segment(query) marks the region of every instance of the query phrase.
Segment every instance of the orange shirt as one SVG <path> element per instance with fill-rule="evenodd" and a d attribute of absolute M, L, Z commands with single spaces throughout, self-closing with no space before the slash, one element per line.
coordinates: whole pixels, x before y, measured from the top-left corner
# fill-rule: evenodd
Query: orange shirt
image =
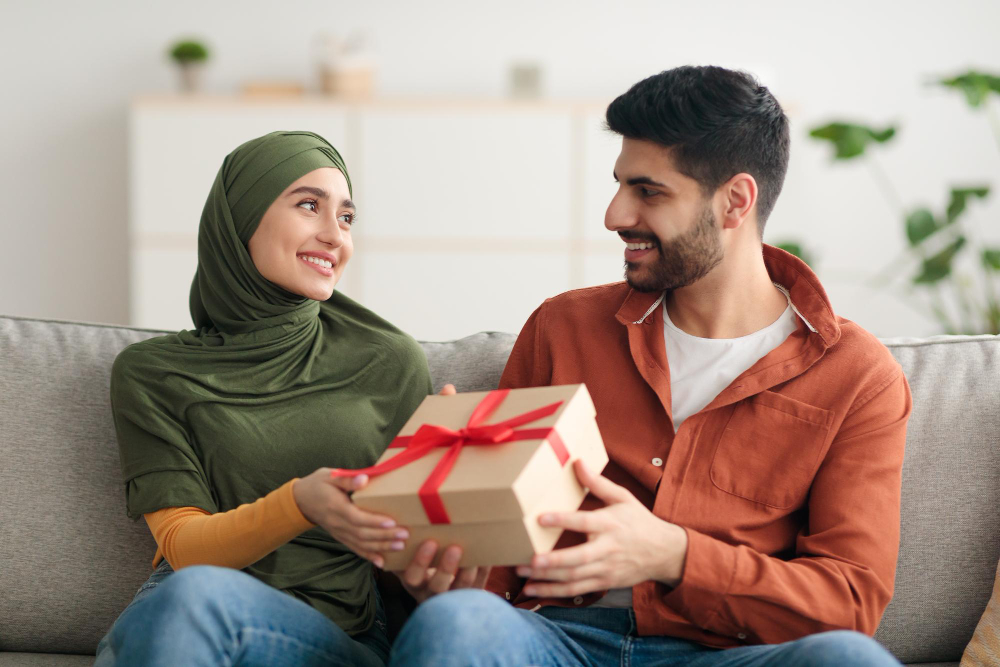
<path fill-rule="evenodd" d="M 298 478 L 294 478 L 263 497 L 251 503 L 246 503 L 228 511 L 213 514 L 196 507 L 168 507 L 143 515 L 158 546 L 152 562 L 154 569 L 164 557 L 174 570 L 192 565 L 205 564 L 241 569 L 247 567 L 314 526 L 300 511 L 293 495 L 293 488 Z"/>
<path fill-rule="evenodd" d="M 850 628 L 872 636 L 892 595 L 900 529 L 901 470 L 911 398 L 902 369 L 879 340 L 852 322 L 836 316 L 818 279 L 803 262 L 783 251 L 765 245 L 763 258 L 773 281 L 787 288 L 801 328 L 732 382 L 709 405 L 673 430 L 668 360 L 665 355 L 661 293 L 639 293 L 620 283 L 573 291 L 548 300 L 532 314 L 518 338 L 499 384 L 503 388 L 586 383 L 596 405 L 598 422 L 610 459 L 603 475 L 631 490 L 656 516 L 685 528 L 689 543 L 682 579 L 676 589 L 652 580 L 633 586 L 633 602 L 639 634 L 673 636 L 716 647 L 783 642 L 821 631 Z M 520 607 L 588 605 L 603 596 L 604 590 L 572 599 L 534 599 L 522 594 L 524 582 L 512 568 L 494 568 L 487 587 Z M 581 534 L 565 532 L 558 548 L 581 542 Z M 589 495 L 583 509 L 598 509 L 602 502 Z"/>

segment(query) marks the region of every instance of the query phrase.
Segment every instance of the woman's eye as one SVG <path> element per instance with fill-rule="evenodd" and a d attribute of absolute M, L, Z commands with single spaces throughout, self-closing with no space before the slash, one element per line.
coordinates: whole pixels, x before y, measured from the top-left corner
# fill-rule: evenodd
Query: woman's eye
<path fill-rule="evenodd" d="M 344 213 L 338 218 L 342 221 L 352 226 L 355 221 L 357 216 L 353 213 Z"/>
<path fill-rule="evenodd" d="M 307 211 L 308 210 L 315 212 L 317 208 L 317 202 L 314 200 L 307 200 L 298 204 L 299 207 L 307 207 Z"/>

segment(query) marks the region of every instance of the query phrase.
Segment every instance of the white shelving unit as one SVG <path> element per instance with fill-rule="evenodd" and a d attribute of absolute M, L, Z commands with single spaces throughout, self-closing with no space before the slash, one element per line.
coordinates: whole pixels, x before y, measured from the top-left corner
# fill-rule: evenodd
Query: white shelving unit
<path fill-rule="evenodd" d="M 569 289 L 619 280 L 622 275 L 622 243 L 603 227 L 604 212 L 616 188 L 611 175 L 621 140 L 602 129 L 604 103 L 441 100 L 392 100 L 347 104 L 320 98 L 145 97 L 134 101 L 130 111 L 130 198 L 131 324 L 172 330 L 191 327 L 187 298 L 197 261 L 197 228 L 206 195 L 224 156 L 243 141 L 277 129 L 307 129 L 323 135 L 342 152 L 350 171 L 360 218 L 353 230 L 356 250 L 339 288 L 421 340 L 445 340 L 484 330 L 517 331 L 534 308 L 546 298 Z"/>

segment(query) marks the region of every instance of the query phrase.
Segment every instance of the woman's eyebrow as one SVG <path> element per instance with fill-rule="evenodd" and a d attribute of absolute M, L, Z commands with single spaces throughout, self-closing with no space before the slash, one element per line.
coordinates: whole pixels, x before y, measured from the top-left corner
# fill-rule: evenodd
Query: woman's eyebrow
<path fill-rule="evenodd" d="M 351 199 L 345 199 L 340 203 L 340 208 L 348 208 L 352 210 L 356 210 L 356 207 L 354 203 Z"/>
<path fill-rule="evenodd" d="M 290 192 L 285 196 L 290 196 L 301 193 L 310 194 L 321 199 L 329 199 L 329 193 L 325 190 L 320 188 L 308 186 L 302 186 Z"/>

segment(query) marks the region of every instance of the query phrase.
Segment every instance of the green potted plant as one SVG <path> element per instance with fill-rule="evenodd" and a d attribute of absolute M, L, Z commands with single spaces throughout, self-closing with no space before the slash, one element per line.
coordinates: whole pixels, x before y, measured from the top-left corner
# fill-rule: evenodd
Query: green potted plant
<path fill-rule="evenodd" d="M 986 198 L 990 192 L 989 184 L 966 184 L 950 187 L 949 202 L 944 211 L 934 211 L 926 206 L 905 206 L 896 192 L 889 177 L 869 155 L 870 151 L 888 143 L 896 136 L 896 127 L 880 129 L 854 123 L 839 121 L 811 129 L 811 138 L 832 143 L 835 161 L 865 161 L 882 193 L 899 213 L 907 245 L 903 253 L 890 262 L 872 281 L 873 285 L 895 287 L 933 317 L 947 334 L 1000 334 L 1000 247 L 989 242 L 968 212 L 970 203 Z M 971 71 L 964 74 L 937 80 L 932 84 L 960 90 L 971 108 L 988 113 L 995 140 L 1000 149 L 1000 121 L 992 104 L 1000 93 L 1000 76 Z M 948 294 L 952 297 L 952 305 L 948 306 Z"/>
<path fill-rule="evenodd" d="M 176 43 L 169 50 L 170 57 L 179 66 L 181 74 L 181 90 L 188 93 L 197 91 L 200 87 L 201 71 L 209 56 L 208 49 L 200 42 L 192 40 L 184 40 Z"/>

